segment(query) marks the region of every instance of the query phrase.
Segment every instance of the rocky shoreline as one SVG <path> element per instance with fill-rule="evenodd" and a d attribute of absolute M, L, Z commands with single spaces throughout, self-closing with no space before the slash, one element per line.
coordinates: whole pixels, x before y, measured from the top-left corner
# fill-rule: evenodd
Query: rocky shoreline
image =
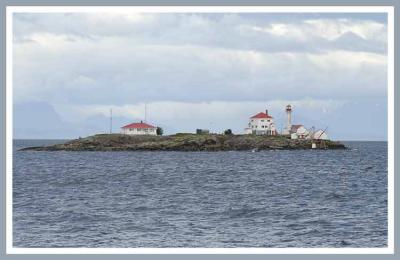
<path fill-rule="evenodd" d="M 211 134 L 197 135 L 199 134 L 180 134 L 165 136 L 132 136 L 120 134 L 100 134 L 96 135 L 77 139 L 61 144 L 39 147 L 29 147 L 21 149 L 23 151 L 240 151 L 251 150 L 255 151 L 266 150 L 288 150 L 311 149 L 312 145 L 312 140 L 294 140 L 281 136 L 245 135 L 233 135 Z M 316 142 L 317 149 L 346 149 L 345 145 L 336 141 L 325 140 Z"/>

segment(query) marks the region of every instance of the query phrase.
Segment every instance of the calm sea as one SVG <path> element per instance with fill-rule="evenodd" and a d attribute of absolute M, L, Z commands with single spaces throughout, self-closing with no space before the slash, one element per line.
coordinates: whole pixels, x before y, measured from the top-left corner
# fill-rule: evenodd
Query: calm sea
<path fill-rule="evenodd" d="M 350 150 L 306 151 L 216 152 L 39 152 L 15 151 L 21 147 L 44 145 L 60 142 L 52 140 L 15 140 L 13 180 L 13 242 L 15 247 L 387 247 L 387 142 L 346 142 Z"/>

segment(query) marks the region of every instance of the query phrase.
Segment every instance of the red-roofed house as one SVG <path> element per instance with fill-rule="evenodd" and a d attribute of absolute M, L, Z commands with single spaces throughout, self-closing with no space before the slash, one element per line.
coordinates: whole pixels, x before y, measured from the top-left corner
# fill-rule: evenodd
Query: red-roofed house
<path fill-rule="evenodd" d="M 146 123 L 143 123 L 142 121 L 139 123 L 132 123 L 122 127 L 121 129 L 121 133 L 123 134 L 134 135 L 157 135 L 157 127 L 151 125 Z"/>
<path fill-rule="evenodd" d="M 245 129 L 245 134 L 249 134 L 268 135 L 275 135 L 277 134 L 274 122 L 273 117 L 268 114 L 268 110 L 266 110 L 265 113 L 261 112 L 251 117 L 248 124 L 248 128 Z"/>

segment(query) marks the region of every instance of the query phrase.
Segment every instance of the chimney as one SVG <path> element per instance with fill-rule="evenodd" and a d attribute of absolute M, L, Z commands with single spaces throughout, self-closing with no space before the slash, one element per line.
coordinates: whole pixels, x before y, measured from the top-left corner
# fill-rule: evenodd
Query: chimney
<path fill-rule="evenodd" d="M 266 115 L 268 115 L 268 110 L 265 110 Z"/>

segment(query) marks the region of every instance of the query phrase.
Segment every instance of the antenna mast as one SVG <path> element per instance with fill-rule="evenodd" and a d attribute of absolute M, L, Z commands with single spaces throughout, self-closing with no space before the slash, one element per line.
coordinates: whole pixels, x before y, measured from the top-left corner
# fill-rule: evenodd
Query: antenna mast
<path fill-rule="evenodd" d="M 147 120 L 147 105 L 145 102 L 145 119 L 144 121 L 146 124 Z"/>
<path fill-rule="evenodd" d="M 110 110 L 110 134 L 112 134 L 112 107 Z"/>

